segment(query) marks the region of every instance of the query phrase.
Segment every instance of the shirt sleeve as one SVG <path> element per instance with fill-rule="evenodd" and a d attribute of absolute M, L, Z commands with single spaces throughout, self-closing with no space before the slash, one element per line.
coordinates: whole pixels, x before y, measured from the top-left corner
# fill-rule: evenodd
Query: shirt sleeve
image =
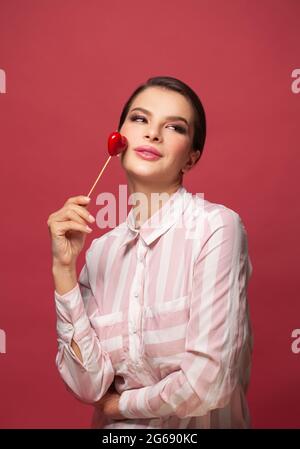
<path fill-rule="evenodd" d="M 137 389 L 125 390 L 121 395 L 119 403 L 120 412 L 127 418 L 146 418 L 176 415 L 180 418 L 205 415 L 211 410 L 224 407 L 230 401 L 230 397 L 239 380 L 239 366 L 242 359 L 244 364 L 249 348 L 248 306 L 246 290 L 248 280 L 252 272 L 252 265 L 248 256 L 247 234 L 239 215 L 230 209 L 225 208 L 208 220 L 209 231 L 194 262 L 193 282 L 190 306 L 190 315 L 187 327 L 185 353 L 179 370 L 171 373 L 156 384 Z"/>
<path fill-rule="evenodd" d="M 89 319 L 89 315 L 94 311 L 97 306 L 89 281 L 89 275 L 88 264 L 91 253 L 92 244 L 90 248 L 86 253 L 86 262 L 81 271 L 76 286 L 67 293 L 60 295 L 54 290 L 55 305 L 57 320 L 56 324 L 58 347 L 58 351 L 56 357 L 56 365 L 61 376 L 68 390 L 81 401 L 89 404 L 97 401 L 102 398 L 112 383 L 115 375 L 113 367 L 109 355 L 102 348 L 98 337 L 91 325 Z M 76 355 L 71 346 L 72 339 L 76 342 L 80 349 L 83 361 L 81 362 Z"/>

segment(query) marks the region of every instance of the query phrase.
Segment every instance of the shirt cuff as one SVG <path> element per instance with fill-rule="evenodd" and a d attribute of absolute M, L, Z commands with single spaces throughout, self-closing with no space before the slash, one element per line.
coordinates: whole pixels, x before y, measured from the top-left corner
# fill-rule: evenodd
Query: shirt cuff
<path fill-rule="evenodd" d="M 56 307 L 57 313 L 59 317 L 63 322 L 68 323 L 75 323 L 79 319 L 83 312 L 84 307 L 81 293 L 78 281 L 74 288 L 62 295 L 58 294 L 56 290 L 54 290 L 54 296 Z"/>
<path fill-rule="evenodd" d="M 64 294 L 62 295 L 58 294 L 58 293 L 55 289 L 54 291 L 56 296 L 60 298 L 67 298 L 78 289 L 79 285 L 78 282 L 77 282 L 73 289 L 72 289 Z"/>
<path fill-rule="evenodd" d="M 140 418 L 141 419 L 145 419 L 149 418 L 160 417 L 159 413 L 154 413 L 149 404 L 147 397 L 149 393 L 153 390 L 153 386 L 147 386 L 138 389 L 126 390 L 121 394 L 119 401 L 119 411 L 125 418 L 134 419 Z"/>

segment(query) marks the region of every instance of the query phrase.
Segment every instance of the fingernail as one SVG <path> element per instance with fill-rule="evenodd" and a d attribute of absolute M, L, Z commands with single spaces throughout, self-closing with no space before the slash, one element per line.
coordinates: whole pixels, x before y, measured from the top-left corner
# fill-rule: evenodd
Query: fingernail
<path fill-rule="evenodd" d="M 89 220 L 93 221 L 94 223 L 95 219 L 95 218 L 91 215 L 89 215 Z"/>

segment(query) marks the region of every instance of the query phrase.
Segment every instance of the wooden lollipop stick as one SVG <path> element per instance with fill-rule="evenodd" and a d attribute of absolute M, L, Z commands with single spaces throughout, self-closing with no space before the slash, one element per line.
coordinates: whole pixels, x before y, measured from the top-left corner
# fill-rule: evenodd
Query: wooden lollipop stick
<path fill-rule="evenodd" d="M 106 162 L 97 178 L 95 182 L 87 196 L 89 197 L 92 192 L 94 188 L 101 176 L 104 171 L 112 156 L 109 156 Z"/>

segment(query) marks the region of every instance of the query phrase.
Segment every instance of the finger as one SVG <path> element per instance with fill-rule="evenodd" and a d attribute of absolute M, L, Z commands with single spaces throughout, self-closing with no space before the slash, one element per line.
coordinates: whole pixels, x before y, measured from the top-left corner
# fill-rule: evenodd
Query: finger
<path fill-rule="evenodd" d="M 55 228 L 54 233 L 58 236 L 64 236 L 67 231 L 77 231 L 85 233 L 89 233 L 93 230 L 87 226 L 70 220 L 70 221 L 59 222 L 59 223 L 55 225 Z"/>
<path fill-rule="evenodd" d="M 77 204 L 86 206 L 89 204 L 90 200 L 90 198 L 86 196 L 82 195 L 77 196 L 71 197 L 65 202 L 64 206 L 65 205 L 72 204 Z"/>
<path fill-rule="evenodd" d="M 68 209 L 66 212 L 65 217 L 64 215 L 64 220 L 61 221 L 65 221 L 69 220 L 85 225 L 87 225 L 87 222 L 75 211 L 71 209 Z"/>
<path fill-rule="evenodd" d="M 91 223 L 95 222 L 95 218 L 90 214 L 88 210 L 87 210 L 83 207 L 75 204 L 71 204 L 68 206 L 68 210 L 73 210 L 78 216 L 87 221 Z"/>
<path fill-rule="evenodd" d="M 89 221 L 87 222 L 94 223 L 95 219 L 84 207 L 74 204 L 71 203 L 69 204 L 58 211 L 56 213 L 52 214 L 50 223 L 61 222 L 66 221 L 66 220 L 71 218 L 80 223 L 84 223 L 84 220 Z"/>

